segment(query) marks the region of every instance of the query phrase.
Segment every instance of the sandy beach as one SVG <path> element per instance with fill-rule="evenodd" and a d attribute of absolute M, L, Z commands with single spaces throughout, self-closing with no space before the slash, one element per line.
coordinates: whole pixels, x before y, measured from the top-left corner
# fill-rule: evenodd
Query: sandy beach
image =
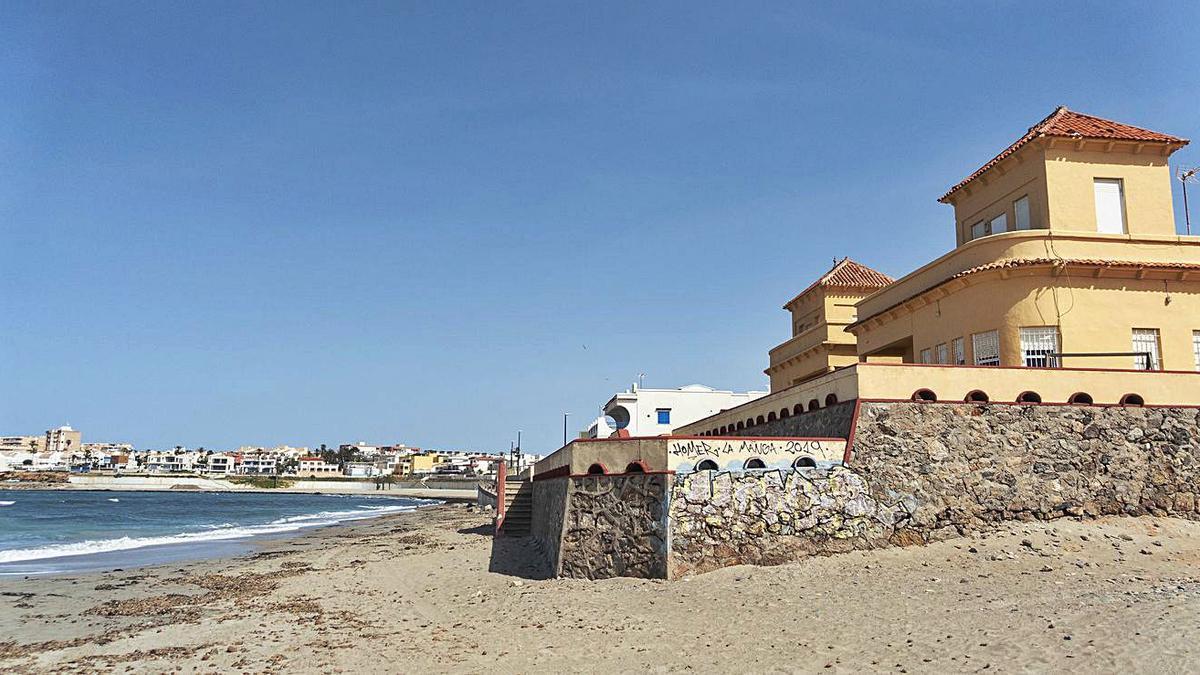
<path fill-rule="evenodd" d="M 1118 518 L 1095 521 L 1016 524 L 993 533 L 920 547 L 845 554 L 767 568 L 735 567 L 674 582 L 622 579 L 595 582 L 539 578 L 535 554 L 524 540 L 492 540 L 488 516 L 462 505 L 444 505 L 269 542 L 252 554 L 236 558 L 65 577 L 0 580 L 0 670 L 7 672 L 478 672 L 494 669 L 522 672 L 602 671 L 1003 672 L 1078 669 L 1088 672 L 1181 672 L 1193 670 L 1200 651 L 1191 637 L 1200 622 L 1200 523 L 1162 518 Z"/>

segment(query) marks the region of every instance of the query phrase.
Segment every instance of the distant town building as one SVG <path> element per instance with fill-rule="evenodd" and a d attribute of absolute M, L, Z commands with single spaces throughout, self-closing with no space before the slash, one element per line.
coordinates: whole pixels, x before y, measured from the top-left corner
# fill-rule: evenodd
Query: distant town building
<path fill-rule="evenodd" d="M 334 476 L 342 474 L 338 464 L 327 463 L 322 457 L 316 456 L 305 456 L 298 459 L 298 466 L 296 474 L 299 477 L 311 477 Z"/>
<path fill-rule="evenodd" d="M 69 426 L 63 426 L 46 431 L 44 449 L 47 452 L 57 452 L 68 453 L 81 448 L 81 432 L 75 430 Z"/>

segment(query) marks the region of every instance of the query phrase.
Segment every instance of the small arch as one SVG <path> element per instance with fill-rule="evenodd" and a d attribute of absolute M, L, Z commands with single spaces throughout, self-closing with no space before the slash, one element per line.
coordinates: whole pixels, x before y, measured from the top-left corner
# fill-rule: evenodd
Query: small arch
<path fill-rule="evenodd" d="M 740 431 L 744 429 L 744 423 L 740 421 L 736 424 L 734 431 Z"/>
<path fill-rule="evenodd" d="M 1068 403 L 1076 405 L 1092 405 L 1094 402 L 1093 397 L 1089 394 L 1085 392 L 1076 392 L 1069 397 Z"/>
<path fill-rule="evenodd" d="M 721 435 L 725 435 L 727 432 L 727 427 L 725 426 L 721 426 L 717 432 Z"/>
<path fill-rule="evenodd" d="M 816 399 L 811 399 L 808 404 L 808 411 L 812 411 L 816 410 L 820 408 L 820 402 Z"/>
<path fill-rule="evenodd" d="M 746 460 L 743 467 L 746 470 L 763 469 L 767 468 L 765 463 L 760 457 L 753 457 Z"/>
<path fill-rule="evenodd" d="M 637 460 L 630 463 L 625 467 L 624 473 L 629 474 L 647 473 L 648 470 L 645 464 L 642 460 Z"/>
<path fill-rule="evenodd" d="M 936 393 L 927 388 L 922 388 L 915 391 L 910 397 L 913 402 L 932 403 L 938 400 Z"/>
<path fill-rule="evenodd" d="M 779 411 L 779 419 L 784 419 L 789 417 L 791 413 L 789 409 L 785 407 Z"/>
<path fill-rule="evenodd" d="M 981 390 L 976 389 L 968 393 L 964 399 L 965 402 L 980 403 L 988 403 L 990 399 L 987 393 Z"/>
<path fill-rule="evenodd" d="M 1144 399 L 1141 395 L 1134 393 L 1126 393 L 1120 400 L 1120 405 L 1125 406 L 1141 406 L 1145 405 Z"/>
<path fill-rule="evenodd" d="M 755 424 L 757 425 L 761 425 L 765 423 L 765 419 L 762 415 L 758 415 L 755 420 Z"/>
<path fill-rule="evenodd" d="M 1016 402 L 1019 403 L 1042 403 L 1042 398 L 1038 393 L 1033 391 L 1024 391 L 1017 397 Z"/>
<path fill-rule="evenodd" d="M 804 405 L 800 403 L 796 403 L 793 409 L 793 414 L 799 415 L 805 412 Z"/>
<path fill-rule="evenodd" d="M 773 411 L 769 413 L 766 420 L 769 424 L 769 422 L 773 422 L 777 420 L 776 413 Z"/>
<path fill-rule="evenodd" d="M 801 456 L 796 458 L 793 464 L 793 468 L 816 468 L 817 466 L 815 459 L 809 456 Z"/>
<path fill-rule="evenodd" d="M 745 428 L 750 429 L 748 428 L 752 428 L 756 424 L 754 419 L 752 418 L 747 418 L 746 422 L 745 423 Z"/>
<path fill-rule="evenodd" d="M 605 475 L 608 473 L 606 468 L 603 464 L 599 463 L 594 463 L 588 467 L 587 474 L 590 475 Z"/>
<path fill-rule="evenodd" d="M 695 471 L 715 471 L 719 469 L 717 463 L 711 459 L 703 459 L 697 463 Z"/>
<path fill-rule="evenodd" d="M 838 403 L 838 396 L 834 393 L 829 393 L 825 398 L 825 405 L 826 407 L 834 405 Z"/>

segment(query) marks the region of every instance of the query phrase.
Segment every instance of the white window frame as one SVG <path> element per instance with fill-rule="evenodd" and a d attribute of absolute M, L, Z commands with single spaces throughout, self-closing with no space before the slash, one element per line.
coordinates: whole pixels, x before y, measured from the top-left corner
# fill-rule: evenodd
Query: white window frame
<path fill-rule="evenodd" d="M 965 342 L 963 337 L 957 337 L 953 339 L 952 344 L 954 359 L 954 365 L 965 365 Z"/>
<path fill-rule="evenodd" d="M 1023 327 L 1019 329 L 1022 362 L 1025 367 L 1055 368 L 1061 366 L 1059 358 L 1047 356 L 1048 354 L 1061 352 L 1059 330 L 1054 326 L 1036 326 L 1034 327 Z"/>
<path fill-rule="evenodd" d="M 1128 233 L 1123 179 L 1115 178 L 1094 178 L 1094 192 L 1097 233 L 1124 234 Z M 1111 212 L 1111 194 L 1107 186 L 1116 185 L 1117 211 L 1114 218 Z"/>
<path fill-rule="evenodd" d="M 949 364 L 949 351 L 947 343 L 941 343 L 936 346 L 936 362 L 939 364 Z"/>
<path fill-rule="evenodd" d="M 1158 328 L 1133 328 L 1132 333 L 1132 344 L 1134 352 L 1150 352 L 1149 370 L 1162 370 L 1161 347 L 1161 336 Z M 1143 356 L 1134 356 L 1134 368 L 1140 370 L 1147 370 Z"/>
<path fill-rule="evenodd" d="M 993 330 L 972 334 L 974 365 L 979 366 L 1000 366 L 1000 342 L 998 330 Z"/>
<path fill-rule="evenodd" d="M 932 364 L 933 362 L 932 351 L 929 347 L 921 350 L 920 355 L 920 362 L 923 364 Z"/>
<path fill-rule="evenodd" d="M 1032 229 L 1031 215 L 1028 195 L 1025 195 L 1013 202 L 1014 218 L 1014 230 L 1027 230 Z"/>
<path fill-rule="evenodd" d="M 1200 372 L 1200 330 L 1195 330 L 1192 332 L 1193 340 L 1193 346 L 1195 366 L 1196 371 Z"/>
<path fill-rule="evenodd" d="M 989 234 L 996 234 L 1008 231 L 1007 224 L 1007 213 L 1002 213 L 991 219 L 988 226 Z"/>

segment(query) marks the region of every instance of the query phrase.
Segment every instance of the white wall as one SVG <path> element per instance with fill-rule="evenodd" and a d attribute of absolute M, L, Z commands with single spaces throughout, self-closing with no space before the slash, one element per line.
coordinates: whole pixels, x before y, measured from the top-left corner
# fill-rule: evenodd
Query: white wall
<path fill-rule="evenodd" d="M 605 408 L 605 412 L 620 422 L 622 416 L 612 414 L 618 406 L 629 412 L 629 421 L 626 428 L 631 436 L 656 436 L 670 434 L 675 429 L 766 395 L 767 392 L 755 392 L 735 393 L 730 391 L 715 390 L 701 385 L 691 385 L 678 389 L 650 389 L 634 387 L 631 391 L 616 395 Z M 670 422 L 666 424 L 658 423 L 658 409 L 670 409 Z"/>

